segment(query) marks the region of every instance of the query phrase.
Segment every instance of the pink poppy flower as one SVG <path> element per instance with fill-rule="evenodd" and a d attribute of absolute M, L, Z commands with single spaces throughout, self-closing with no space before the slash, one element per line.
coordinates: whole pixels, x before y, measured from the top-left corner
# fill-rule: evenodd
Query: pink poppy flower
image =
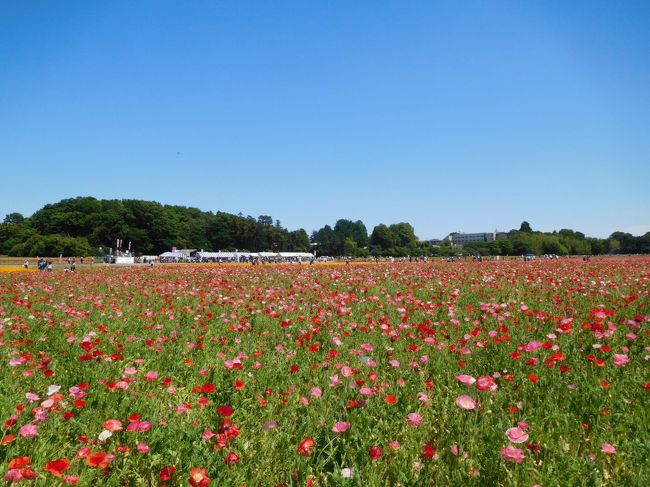
<path fill-rule="evenodd" d="M 311 388 L 311 395 L 314 397 L 320 397 L 322 396 L 322 392 L 320 388 L 316 387 L 312 387 L 314 388 Z"/>
<path fill-rule="evenodd" d="M 157 371 L 153 371 L 151 370 L 147 372 L 145 376 L 145 380 L 149 382 L 153 382 L 158 376 L 159 375 Z"/>
<path fill-rule="evenodd" d="M 350 423 L 345 421 L 337 421 L 334 426 L 333 425 L 332 431 L 337 434 L 341 434 L 348 430 L 350 426 Z"/>
<path fill-rule="evenodd" d="M 477 378 L 476 386 L 479 391 L 484 391 L 488 390 L 492 392 L 496 391 L 498 385 L 494 381 L 492 377 L 488 376 L 482 376 Z"/>
<path fill-rule="evenodd" d="M 31 392 L 27 392 L 25 395 L 26 398 L 30 404 L 40 399 L 41 398 L 37 395 Z"/>
<path fill-rule="evenodd" d="M 462 374 L 456 376 L 456 379 L 467 386 L 471 386 L 472 385 L 476 382 L 475 378 L 469 375 Z"/>
<path fill-rule="evenodd" d="M 33 438 L 37 435 L 38 431 L 38 427 L 32 424 L 27 424 L 23 426 L 22 426 L 19 431 L 19 435 L 26 438 Z"/>
<path fill-rule="evenodd" d="M 500 454 L 502 459 L 508 461 L 513 461 L 516 463 L 521 463 L 525 457 L 522 450 L 518 448 L 509 445 L 501 450 Z"/>
<path fill-rule="evenodd" d="M 69 392 L 70 396 L 74 399 L 81 399 L 86 396 L 86 393 L 78 387 L 77 386 L 73 386 L 69 388 Z"/>
<path fill-rule="evenodd" d="M 466 395 L 462 395 L 457 398 L 455 402 L 458 407 L 465 410 L 471 410 L 475 409 L 476 405 L 476 400 L 470 396 Z"/>
<path fill-rule="evenodd" d="M 629 363 L 629 359 L 627 355 L 623 354 L 614 354 L 613 357 L 614 365 L 621 367 L 625 366 Z"/>
<path fill-rule="evenodd" d="M 526 441 L 530 436 L 522 429 L 518 427 L 509 428 L 506 432 L 506 436 L 511 442 L 516 443 L 522 443 Z"/>
<path fill-rule="evenodd" d="M 104 422 L 104 428 L 110 432 L 114 432 L 119 431 L 123 429 L 122 422 L 118 420 L 114 419 L 110 419 Z"/>
<path fill-rule="evenodd" d="M 531 352 L 536 350 L 537 349 L 542 346 L 542 343 L 536 340 L 534 340 L 530 342 L 525 346 L 525 350 L 528 352 Z"/>
<path fill-rule="evenodd" d="M 263 427 L 264 430 L 274 429 L 278 427 L 277 422 L 273 421 L 268 421 Z"/>
<path fill-rule="evenodd" d="M 54 400 L 50 399 L 47 399 L 41 403 L 41 406 L 46 409 L 48 409 L 52 407 L 55 403 Z"/>
<path fill-rule="evenodd" d="M 128 425 L 126 429 L 131 432 L 134 431 L 139 431 L 144 432 L 149 431 L 152 427 L 152 423 L 151 423 L 147 421 L 141 421 L 137 420 L 132 422 Z"/>
<path fill-rule="evenodd" d="M 616 448 L 612 445 L 608 443 L 603 443 L 601 447 L 601 451 L 604 453 L 611 454 L 615 454 L 616 452 Z"/>
<path fill-rule="evenodd" d="M 417 427 L 421 424 L 423 419 L 421 415 L 417 413 L 409 413 L 407 416 L 408 421 L 409 425 L 413 427 Z"/>

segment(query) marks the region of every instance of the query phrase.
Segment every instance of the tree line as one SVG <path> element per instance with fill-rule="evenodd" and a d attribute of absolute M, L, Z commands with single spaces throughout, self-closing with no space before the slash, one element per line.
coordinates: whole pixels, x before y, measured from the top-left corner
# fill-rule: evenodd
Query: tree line
<path fill-rule="evenodd" d="M 97 255 L 113 247 L 118 239 L 124 241 L 123 248 L 130 242 L 137 255 L 157 255 L 174 247 L 211 250 L 274 251 L 314 251 L 319 255 L 360 257 L 387 256 L 515 255 L 536 254 L 579 255 L 617 253 L 650 253 L 650 232 L 638 237 L 618 231 L 605 239 L 586 237 L 583 233 L 567 229 L 551 232 L 533 231 L 528 222 L 523 222 L 518 230 L 513 229 L 491 242 L 471 242 L 459 248 L 447 240 L 435 243 L 418 239 L 410 223 L 379 224 L 369 233 L 362 221 L 339 219 L 333 227 L 326 225 L 309 236 L 303 228 L 291 232 L 267 214 L 255 217 L 219 212 L 207 212 L 194 208 L 133 199 L 117 200 L 99 200 L 92 197 L 77 197 L 46 205 L 27 219 L 19 213 L 8 213 L 0 227 L 0 254 L 15 256 Z"/>
<path fill-rule="evenodd" d="M 106 252 L 115 247 L 118 239 L 122 240 L 124 250 L 130 241 L 133 251 L 139 255 L 156 255 L 175 247 L 211 250 L 286 251 L 310 251 L 311 245 L 307 232 L 302 229 L 290 231 L 282 227 L 280 222 L 267 215 L 262 215 L 257 218 L 220 212 L 212 213 L 189 207 L 165 205 L 155 202 L 131 199 L 123 200 L 99 200 L 92 197 L 77 197 L 46 205 L 27 219 L 16 213 L 8 214 L 0 228 L 0 253 L 14 256 L 59 255 L 96 255 L 100 247 Z"/>

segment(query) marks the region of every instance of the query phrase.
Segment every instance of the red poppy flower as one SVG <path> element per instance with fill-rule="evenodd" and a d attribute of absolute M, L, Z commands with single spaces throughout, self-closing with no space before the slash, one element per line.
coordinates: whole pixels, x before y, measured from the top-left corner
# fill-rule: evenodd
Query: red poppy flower
<path fill-rule="evenodd" d="M 422 452 L 422 457 L 425 458 L 432 458 L 436 455 L 437 451 L 436 450 L 432 445 L 428 443 L 424 445 Z"/>
<path fill-rule="evenodd" d="M 172 466 L 167 466 L 162 468 L 159 477 L 161 481 L 169 481 L 176 470 L 176 467 Z"/>
<path fill-rule="evenodd" d="M 214 384 L 210 383 L 206 383 L 201 387 L 201 391 L 205 394 L 210 394 L 215 392 L 216 390 L 216 388 Z"/>
<path fill-rule="evenodd" d="M 222 405 L 217 408 L 217 410 L 218 414 L 222 417 L 227 417 L 231 416 L 233 412 L 231 407 L 230 407 L 226 405 Z"/>
<path fill-rule="evenodd" d="M 15 440 L 15 436 L 10 434 L 9 434 L 3 437 L 0 445 L 5 446 L 9 444 Z"/>
<path fill-rule="evenodd" d="M 394 394 L 390 394 L 384 398 L 384 402 L 388 404 L 395 404 L 397 400 L 396 396 Z"/>
<path fill-rule="evenodd" d="M 369 455 L 371 460 L 373 461 L 377 461 L 381 457 L 382 453 L 381 447 L 377 446 L 374 446 L 369 449 Z"/>
<path fill-rule="evenodd" d="M 29 466 L 31 463 L 30 458 L 27 456 L 21 456 L 23 457 L 18 457 L 11 460 L 8 465 L 9 469 L 20 469 Z"/>
<path fill-rule="evenodd" d="M 211 480 L 207 475 L 206 469 L 193 468 L 190 473 L 189 483 L 193 487 L 205 487 L 210 484 Z"/>
<path fill-rule="evenodd" d="M 93 453 L 86 457 L 86 462 L 89 466 L 105 468 L 108 464 L 110 460 L 109 459 L 107 453 L 102 451 L 97 452 Z"/>
<path fill-rule="evenodd" d="M 70 461 L 67 459 L 56 459 L 58 460 L 49 461 L 44 468 L 45 471 L 50 473 L 58 477 L 62 475 L 64 471 L 68 469 L 70 465 Z"/>
<path fill-rule="evenodd" d="M 310 455 L 314 448 L 314 443 L 313 438 L 310 437 L 303 439 L 298 446 L 298 453 L 303 456 L 307 457 Z"/>
<path fill-rule="evenodd" d="M 238 463 L 240 459 L 235 453 L 231 451 L 227 456 L 225 459 L 225 463 L 228 465 L 232 465 Z"/>

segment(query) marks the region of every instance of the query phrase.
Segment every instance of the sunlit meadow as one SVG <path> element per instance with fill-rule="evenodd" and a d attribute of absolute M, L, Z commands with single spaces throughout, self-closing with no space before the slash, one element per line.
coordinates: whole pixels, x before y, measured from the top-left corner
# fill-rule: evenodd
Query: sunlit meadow
<path fill-rule="evenodd" d="M 385 485 L 649 485 L 649 304 L 650 258 L 591 260 L 403 263 L 341 266 L 278 265 L 242 266 L 171 266 L 83 269 L 76 273 L 0 273 L 0 410 L 2 422 L 0 473 L 6 482 L 30 485 L 190 485 L 194 486 Z"/>

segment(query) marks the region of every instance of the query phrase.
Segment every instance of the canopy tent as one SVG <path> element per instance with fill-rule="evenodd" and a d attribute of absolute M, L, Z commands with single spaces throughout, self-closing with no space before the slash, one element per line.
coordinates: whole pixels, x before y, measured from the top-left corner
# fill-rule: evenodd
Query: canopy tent
<path fill-rule="evenodd" d="M 204 259 L 236 259 L 239 257 L 251 255 L 247 253 L 233 252 L 212 252 L 200 251 L 195 254 L 196 258 L 201 260 Z"/>
<path fill-rule="evenodd" d="M 257 255 L 262 258 L 276 258 L 280 257 L 280 254 L 279 253 L 271 252 L 259 252 Z"/>
<path fill-rule="evenodd" d="M 207 260 L 238 260 L 243 259 L 247 260 L 252 258 L 294 260 L 299 259 L 312 259 L 314 255 L 304 252 L 245 252 L 212 252 L 200 251 L 195 254 L 196 259 L 204 261 Z"/>
<path fill-rule="evenodd" d="M 310 259 L 314 257 L 314 255 L 310 253 L 304 252 L 280 252 L 279 255 L 283 258 L 293 258 L 293 259 L 297 258 Z"/>
<path fill-rule="evenodd" d="M 169 252 L 169 251 L 163 253 L 159 255 L 159 258 L 170 258 L 185 259 L 189 258 L 189 254 L 182 252 Z"/>

